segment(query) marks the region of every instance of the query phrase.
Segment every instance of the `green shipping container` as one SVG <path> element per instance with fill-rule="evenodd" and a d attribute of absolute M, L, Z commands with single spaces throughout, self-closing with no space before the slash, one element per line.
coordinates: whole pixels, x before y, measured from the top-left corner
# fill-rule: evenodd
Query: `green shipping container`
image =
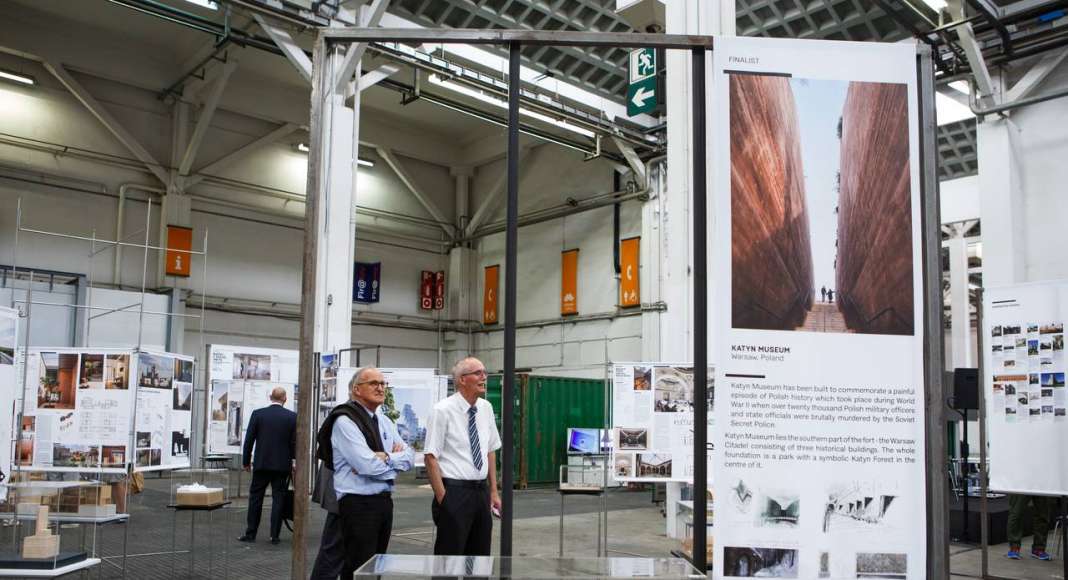
<path fill-rule="evenodd" d="M 518 374 L 514 404 L 515 452 L 514 479 L 516 487 L 521 489 L 538 484 L 555 484 L 559 478 L 559 468 L 567 462 L 566 435 L 568 427 L 604 428 L 605 422 L 605 381 L 601 379 L 587 379 L 532 375 L 524 373 Z M 493 406 L 499 430 L 502 425 L 502 375 L 491 375 L 488 380 L 486 398 Z M 498 452 L 498 468 L 501 456 Z"/>

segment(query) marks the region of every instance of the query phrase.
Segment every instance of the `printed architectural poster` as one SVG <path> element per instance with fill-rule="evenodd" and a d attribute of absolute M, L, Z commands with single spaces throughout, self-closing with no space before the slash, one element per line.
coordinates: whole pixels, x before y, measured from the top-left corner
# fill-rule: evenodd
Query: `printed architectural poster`
<path fill-rule="evenodd" d="M 396 371 L 384 373 L 390 386 L 383 412 L 394 421 L 401 437 L 413 450 L 416 464 L 422 467 L 426 433 L 426 424 L 434 405 L 443 398 L 436 375 L 424 373 L 408 373 Z"/>
<path fill-rule="evenodd" d="M 1023 494 L 1068 495 L 1068 466 L 1056 459 L 1057 455 L 1018 452 L 1039 441 L 1061 441 L 1068 432 L 1068 392 L 1064 351 L 1064 322 L 1068 317 L 1068 281 L 1055 281 L 984 289 L 984 396 L 989 437 L 990 489 Z"/>
<path fill-rule="evenodd" d="M 7 481 L 12 471 L 13 460 L 17 442 L 14 421 L 16 417 L 17 381 L 15 368 L 18 321 L 17 311 L 6 308 L 0 308 L 0 481 Z M 0 501 L 6 500 L 7 488 L 0 485 Z"/>
<path fill-rule="evenodd" d="M 923 336 L 916 49 L 913 43 L 873 44 L 726 37 L 717 39 L 709 129 L 714 157 L 710 170 L 716 247 L 714 279 L 730 283 L 718 286 L 713 307 L 717 391 L 715 443 L 716 577 L 845 578 L 923 578 L 926 565 Z"/>
<path fill-rule="evenodd" d="M 611 448 L 615 479 L 619 481 L 667 481 L 692 482 L 694 470 L 693 454 L 694 434 L 694 376 L 693 365 L 689 363 L 619 363 L 612 366 L 612 431 L 608 436 L 612 439 L 601 444 Z M 708 415 L 708 440 L 710 444 L 713 424 L 714 370 L 709 366 L 708 374 L 709 380 L 706 404 Z M 712 482 L 712 470 L 708 469 L 708 481 Z M 709 445 L 709 464 L 711 457 L 711 445 Z"/>
<path fill-rule="evenodd" d="M 173 354 L 142 351 L 136 355 L 135 383 L 136 387 L 136 415 L 134 421 L 134 464 L 138 471 L 181 468 L 189 466 L 189 454 L 192 441 L 192 381 L 194 374 L 194 363 L 192 358 Z"/>

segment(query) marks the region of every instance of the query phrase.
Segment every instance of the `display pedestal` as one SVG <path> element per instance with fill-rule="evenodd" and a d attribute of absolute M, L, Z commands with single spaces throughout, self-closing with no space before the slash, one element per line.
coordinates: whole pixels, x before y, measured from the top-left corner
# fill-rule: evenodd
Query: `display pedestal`
<path fill-rule="evenodd" d="M 188 572 L 185 577 L 194 577 L 196 554 L 197 520 L 196 516 L 198 512 L 208 512 L 207 542 L 208 546 L 208 568 L 207 577 L 217 577 L 214 573 L 214 558 L 216 545 L 212 540 L 212 533 L 215 528 L 214 521 L 214 512 L 229 506 L 233 502 L 225 501 L 221 503 L 211 505 L 197 506 L 170 504 L 166 506 L 173 511 L 171 563 L 171 578 L 175 577 L 177 562 L 177 533 L 178 513 L 183 512 L 188 512 L 190 516 L 189 557 L 189 565 Z M 224 556 L 224 575 L 228 578 L 228 564 L 225 560 L 228 556 L 228 550 L 229 544 L 227 532 L 228 526 L 228 517 L 224 517 L 222 528 L 222 545 Z M 229 512 L 224 509 L 224 516 Z"/>

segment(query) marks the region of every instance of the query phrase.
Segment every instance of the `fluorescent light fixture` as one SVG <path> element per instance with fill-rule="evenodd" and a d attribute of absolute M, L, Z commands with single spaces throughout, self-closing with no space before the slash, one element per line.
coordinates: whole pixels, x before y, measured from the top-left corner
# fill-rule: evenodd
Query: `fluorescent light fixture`
<path fill-rule="evenodd" d="M 949 86 L 958 91 L 966 95 L 971 93 L 971 89 L 970 85 L 967 81 L 963 80 L 959 80 L 948 83 L 948 87 Z"/>
<path fill-rule="evenodd" d="M 31 86 L 37 84 L 34 78 L 30 76 L 6 70 L 0 69 L 0 78 L 22 84 Z"/>
<path fill-rule="evenodd" d="M 503 109 L 509 108 L 507 102 L 500 98 L 460 84 L 446 81 L 436 74 L 430 74 L 429 81 L 433 84 Z M 594 138 L 595 134 L 591 131 L 563 121 L 555 119 L 549 116 L 520 107 L 520 114 L 555 126 L 589 138 Z"/>
<path fill-rule="evenodd" d="M 935 11 L 939 12 L 944 9 L 947 8 L 947 4 L 945 0 L 922 0 L 926 5 Z"/>
<path fill-rule="evenodd" d="M 184 0 L 189 3 L 213 10 L 218 10 L 218 5 L 216 1 L 210 0 Z"/>
<path fill-rule="evenodd" d="M 362 158 L 357 158 L 357 164 L 362 166 L 369 167 L 374 167 L 375 165 L 374 161 Z M 309 149 L 308 145 L 302 142 L 295 143 L 295 149 L 300 152 L 304 153 L 308 153 Z"/>
<path fill-rule="evenodd" d="M 940 126 L 974 117 L 974 115 L 968 106 L 951 97 L 946 95 L 941 92 L 936 92 L 936 110 L 938 123 Z"/>

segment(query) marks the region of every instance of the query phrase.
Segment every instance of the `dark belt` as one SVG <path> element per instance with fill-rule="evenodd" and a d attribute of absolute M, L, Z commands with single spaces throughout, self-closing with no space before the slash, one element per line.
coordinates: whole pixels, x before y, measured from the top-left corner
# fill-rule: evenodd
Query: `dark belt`
<path fill-rule="evenodd" d="M 381 492 L 376 494 L 363 494 L 347 493 L 342 497 L 342 501 L 347 498 L 362 498 L 366 499 L 373 498 L 391 498 L 391 492 Z"/>
<path fill-rule="evenodd" d="M 486 480 L 482 479 L 478 480 L 464 480 L 458 479 L 442 478 L 444 486 L 459 487 L 481 489 L 486 487 Z"/>

